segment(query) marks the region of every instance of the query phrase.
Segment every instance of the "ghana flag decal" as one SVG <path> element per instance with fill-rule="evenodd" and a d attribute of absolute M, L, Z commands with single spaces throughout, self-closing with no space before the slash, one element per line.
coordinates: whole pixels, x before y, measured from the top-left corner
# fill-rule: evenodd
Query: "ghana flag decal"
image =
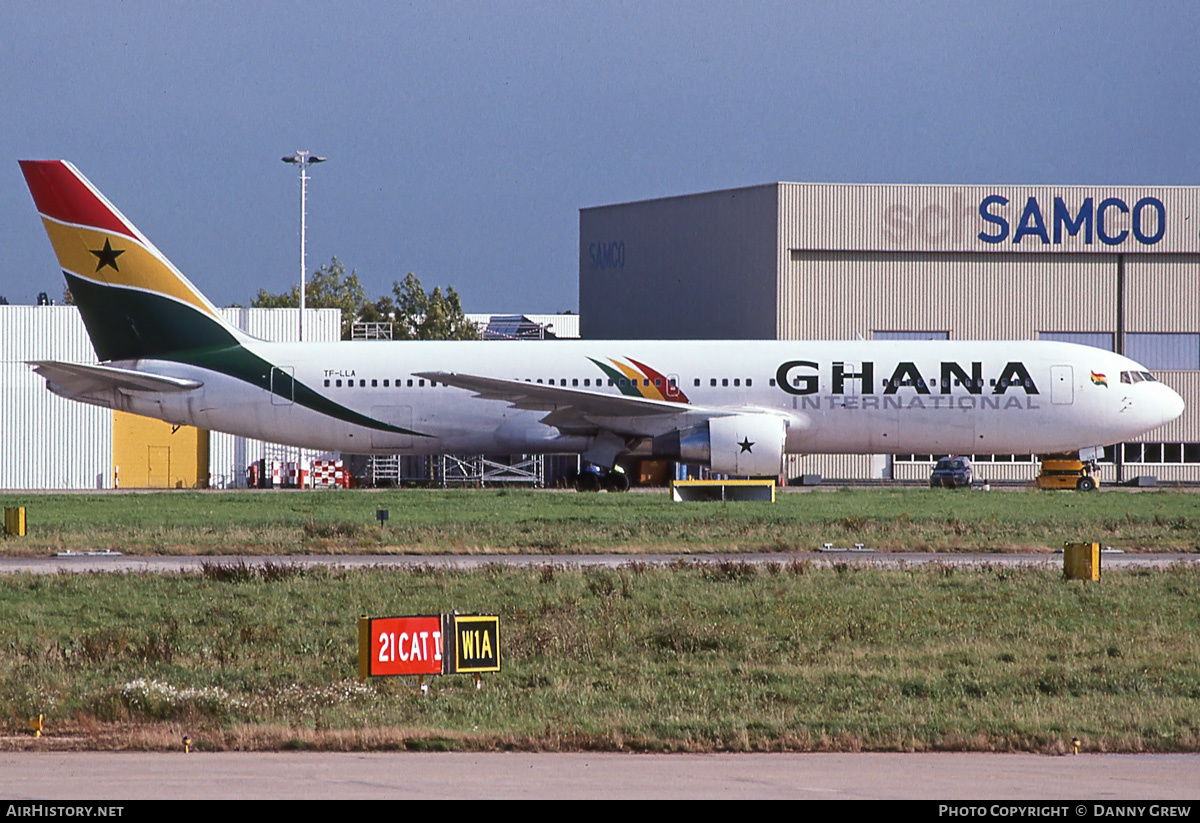
<path fill-rule="evenodd" d="M 626 358 L 630 366 L 613 358 L 608 358 L 610 365 L 594 358 L 588 358 L 608 376 L 624 395 L 649 399 L 688 404 L 689 400 L 675 382 L 648 366 L 631 358 Z"/>
<path fill-rule="evenodd" d="M 20 161 L 20 166 L 96 353 L 101 362 L 158 359 L 184 363 L 224 374 L 264 390 L 293 399 L 298 404 L 343 421 L 377 430 L 423 437 L 427 435 L 379 421 L 341 405 L 285 374 L 283 378 L 271 382 L 272 365 L 242 344 L 248 337 L 227 323 L 210 301 L 71 164 L 59 161 Z"/>
<path fill-rule="evenodd" d="M 1101 385 L 1107 388 L 1108 384 L 1107 379 L 1105 374 L 1092 371 L 1090 372 L 1091 380 L 1095 385 Z"/>

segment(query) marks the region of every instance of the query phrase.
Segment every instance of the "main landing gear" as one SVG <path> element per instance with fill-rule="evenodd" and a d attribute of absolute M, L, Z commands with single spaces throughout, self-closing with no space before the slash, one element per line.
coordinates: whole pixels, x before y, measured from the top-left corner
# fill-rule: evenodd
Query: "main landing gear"
<path fill-rule="evenodd" d="M 587 466 L 580 473 L 576 482 L 576 489 L 581 492 L 597 492 L 603 489 L 610 492 L 624 492 L 630 489 L 630 481 L 628 475 L 619 467 L 606 471 L 601 468 L 593 466 Z"/>

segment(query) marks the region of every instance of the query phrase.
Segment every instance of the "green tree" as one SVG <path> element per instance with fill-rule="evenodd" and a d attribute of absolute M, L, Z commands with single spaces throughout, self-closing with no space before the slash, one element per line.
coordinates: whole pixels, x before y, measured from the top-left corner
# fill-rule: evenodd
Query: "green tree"
<path fill-rule="evenodd" d="M 398 281 L 393 283 L 393 297 L 382 296 L 374 305 L 373 310 L 379 314 L 383 320 L 393 320 L 393 339 L 446 340 L 465 340 L 480 339 L 480 331 L 477 325 L 466 318 L 460 299 L 453 287 L 448 287 L 443 295 L 441 287 L 435 287 L 432 292 L 427 294 L 416 276 L 410 272 L 402 283 Z"/>
<path fill-rule="evenodd" d="M 355 269 L 347 277 L 343 263 L 334 255 L 329 265 L 322 265 L 306 279 L 306 308 L 338 308 L 341 312 L 341 339 L 349 339 L 353 323 L 366 302 L 364 293 Z M 252 302 L 252 307 L 271 308 L 299 308 L 299 286 L 294 284 L 289 291 L 281 294 L 271 294 L 261 289 Z"/>
<path fill-rule="evenodd" d="M 445 294 L 439 286 L 427 295 L 418 279 L 410 272 L 403 282 L 393 282 L 392 295 L 384 295 L 373 301 L 367 301 L 355 269 L 347 276 L 340 260 L 335 255 L 328 266 L 323 266 L 309 277 L 306 286 L 306 306 L 312 308 L 338 308 L 342 315 L 342 339 L 350 339 L 354 322 L 391 322 L 393 330 L 393 338 L 430 340 L 445 339 L 480 339 L 478 326 L 466 319 L 460 300 L 453 287 L 447 287 Z M 271 308 L 297 308 L 299 304 L 299 285 L 284 293 L 273 295 L 262 289 L 250 304 L 254 307 Z"/>

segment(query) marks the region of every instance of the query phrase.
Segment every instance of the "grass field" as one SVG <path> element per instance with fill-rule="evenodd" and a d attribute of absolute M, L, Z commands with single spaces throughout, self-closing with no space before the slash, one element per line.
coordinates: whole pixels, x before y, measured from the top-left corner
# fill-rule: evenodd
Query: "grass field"
<path fill-rule="evenodd" d="M 1076 734 L 1090 751 L 1200 751 L 1200 568 L 1106 572 L 1102 584 L 1066 583 L 1054 572 L 994 568 L 881 570 L 787 560 L 764 568 L 735 562 L 616 569 L 305 570 L 286 564 L 288 555 L 354 553 L 792 552 L 853 543 L 894 551 L 1047 551 L 1067 540 L 1093 540 L 1129 551 L 1196 551 L 1200 545 L 1200 497 L 1189 493 L 955 492 L 923 489 L 855 489 L 782 494 L 776 504 L 672 504 L 665 494 L 591 495 L 531 491 L 207 492 L 0 495 L 0 504 L 27 506 L 29 535 L 3 540 L 8 554 L 109 548 L 131 554 L 212 554 L 204 575 L 16 575 L 0 578 L 0 705 L 8 733 L 0 747 L 173 748 L 186 732 L 201 749 L 729 750 L 1066 750 Z M 476 691 L 468 677 L 438 678 L 424 698 L 408 678 L 356 682 L 356 617 L 456 611 L 500 614 L 505 668 Z M 274 554 L 274 563 L 250 567 L 220 559 L 231 554 Z M 46 715 L 48 735 L 37 742 L 21 731 L 33 714 Z M 391 515 L 383 528 L 374 519 L 381 507 Z"/>
<path fill-rule="evenodd" d="M 509 490 L 280 492 L 184 492 L 89 494 L 0 494 L 0 506 L 26 506 L 29 532 L 25 538 L 4 540 L 0 550 L 10 554 L 39 554 L 56 550 L 117 550 L 130 554 L 203 554 L 419 553 L 756 552 L 816 550 L 826 541 L 842 547 L 861 542 L 871 548 L 896 551 L 1043 551 L 1061 547 L 1063 541 L 1095 541 L 1128 551 L 1200 551 L 1200 495 L 1174 491 L 1093 493 L 1020 491 L 986 492 L 919 489 L 845 489 L 780 494 L 775 504 L 671 503 L 667 494 L 583 494 Z M 389 521 L 381 528 L 375 518 L 376 509 L 388 509 Z"/>
<path fill-rule="evenodd" d="M 187 733 L 199 749 L 371 749 L 735 751 L 818 750 L 1020 750 L 1063 753 L 1077 735 L 1087 751 L 1198 751 L 1200 744 L 1200 568 L 1107 572 L 1099 585 L 1064 581 L 1055 572 L 990 568 L 962 571 L 948 566 L 894 571 L 795 562 L 764 567 L 735 563 L 588 570 L 542 569 L 310 571 L 282 564 L 253 567 L 215 562 L 201 575 L 17 575 L 0 578 L 0 703 L 8 748 L 176 748 Z M 364 686 L 355 680 L 357 615 L 427 614 L 453 610 L 501 615 L 503 669 L 475 690 L 468 676 L 436 678 L 423 698 L 409 678 L 378 679 Z M 45 714 L 47 735 L 38 742 L 22 731 L 29 715 Z"/>

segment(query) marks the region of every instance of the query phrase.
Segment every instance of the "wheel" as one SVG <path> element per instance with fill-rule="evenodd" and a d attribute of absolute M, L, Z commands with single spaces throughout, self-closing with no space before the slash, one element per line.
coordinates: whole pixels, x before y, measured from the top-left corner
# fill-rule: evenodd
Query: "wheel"
<path fill-rule="evenodd" d="M 605 477 L 604 486 L 611 492 L 627 492 L 631 485 L 628 475 L 622 472 L 612 471 Z"/>
<path fill-rule="evenodd" d="M 1093 491 L 1096 487 L 1096 482 L 1091 476 L 1084 476 L 1080 477 L 1076 484 L 1076 488 L 1081 491 Z"/>
<path fill-rule="evenodd" d="M 577 480 L 577 489 L 581 492 L 599 492 L 601 484 L 599 476 L 595 473 L 590 471 L 581 473 Z"/>

